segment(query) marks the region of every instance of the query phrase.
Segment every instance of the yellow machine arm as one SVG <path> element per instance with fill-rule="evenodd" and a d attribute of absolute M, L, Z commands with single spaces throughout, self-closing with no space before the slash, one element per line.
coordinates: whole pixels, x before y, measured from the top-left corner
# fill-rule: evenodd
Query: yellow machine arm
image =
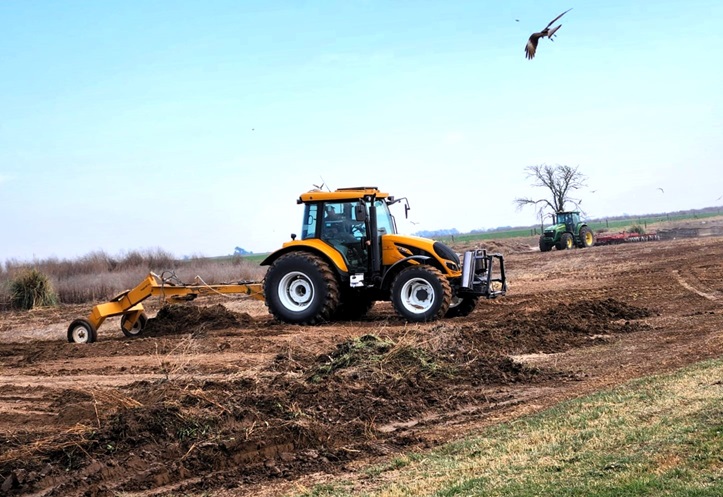
<path fill-rule="evenodd" d="M 244 294 L 258 300 L 264 300 L 263 288 L 261 283 L 247 283 L 211 285 L 181 285 L 169 283 L 157 275 L 151 272 L 141 283 L 134 288 L 123 292 L 105 303 L 99 304 L 94 307 L 87 319 L 77 319 L 72 322 L 68 330 L 68 341 L 72 343 L 93 343 L 97 337 L 97 330 L 107 317 L 122 315 L 121 328 L 125 335 L 131 337 L 136 336 L 142 332 L 147 320 L 142 303 L 147 298 L 153 296 L 163 297 L 176 302 L 192 300 L 201 295 L 224 294 Z"/>

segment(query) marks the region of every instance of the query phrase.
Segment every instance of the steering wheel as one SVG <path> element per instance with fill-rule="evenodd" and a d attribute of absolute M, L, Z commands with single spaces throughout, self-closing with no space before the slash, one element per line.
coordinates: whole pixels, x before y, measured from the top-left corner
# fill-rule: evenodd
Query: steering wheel
<path fill-rule="evenodd" d="M 351 232 L 352 234 L 359 233 L 360 235 L 364 235 L 365 233 L 364 225 L 362 224 L 352 224 L 351 228 Z"/>

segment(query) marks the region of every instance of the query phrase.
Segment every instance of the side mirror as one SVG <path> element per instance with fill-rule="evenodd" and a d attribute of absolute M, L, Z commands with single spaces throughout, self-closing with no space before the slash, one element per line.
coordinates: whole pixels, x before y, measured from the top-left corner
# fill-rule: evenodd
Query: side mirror
<path fill-rule="evenodd" d="M 367 219 L 367 213 L 366 208 L 364 204 L 360 202 L 355 205 L 354 216 L 355 214 L 355 220 L 358 222 L 365 222 Z"/>

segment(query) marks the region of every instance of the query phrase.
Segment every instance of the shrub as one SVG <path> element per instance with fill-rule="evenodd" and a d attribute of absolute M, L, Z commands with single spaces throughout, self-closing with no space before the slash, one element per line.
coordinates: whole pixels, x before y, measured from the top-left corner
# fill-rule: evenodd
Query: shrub
<path fill-rule="evenodd" d="M 51 284 L 46 275 L 35 269 L 28 269 L 17 275 L 10 283 L 10 297 L 12 307 L 28 310 L 40 306 L 48 306 L 57 305 L 58 298 Z"/>

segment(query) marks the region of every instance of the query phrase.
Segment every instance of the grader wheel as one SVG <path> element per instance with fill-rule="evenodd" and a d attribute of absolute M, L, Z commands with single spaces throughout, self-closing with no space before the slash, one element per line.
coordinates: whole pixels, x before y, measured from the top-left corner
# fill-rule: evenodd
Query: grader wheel
<path fill-rule="evenodd" d="M 137 337 L 142 334 L 148 322 L 148 318 L 145 313 L 142 313 L 134 324 L 130 331 L 125 329 L 124 325 L 128 318 L 126 314 L 122 316 L 120 326 L 123 333 L 126 337 L 133 338 Z"/>
<path fill-rule="evenodd" d="M 88 320 L 80 318 L 73 321 L 68 328 L 67 336 L 69 343 L 92 343 L 96 341 L 97 337 L 97 333 L 93 325 Z"/>

